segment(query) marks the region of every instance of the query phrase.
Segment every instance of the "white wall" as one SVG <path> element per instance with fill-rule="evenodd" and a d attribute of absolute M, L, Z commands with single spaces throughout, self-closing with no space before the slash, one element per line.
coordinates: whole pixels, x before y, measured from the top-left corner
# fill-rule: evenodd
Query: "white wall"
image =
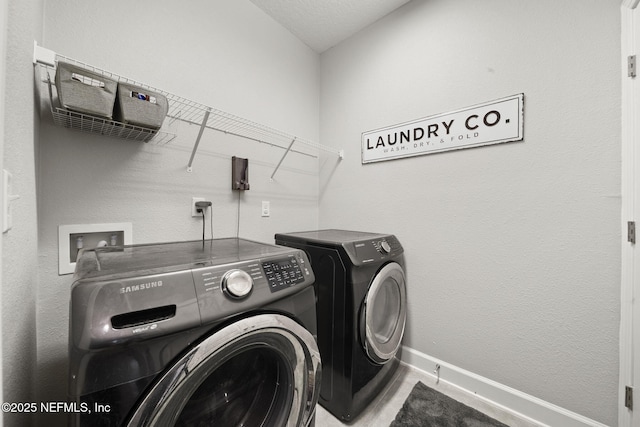
<path fill-rule="evenodd" d="M 3 365 L 5 401 L 64 400 L 66 393 L 66 347 L 69 276 L 57 276 L 57 226 L 61 224 L 132 221 L 135 242 L 199 238 L 201 224 L 186 213 L 192 195 L 213 199 L 216 236 L 236 235 L 237 198 L 229 189 L 230 155 L 250 157 L 252 189 L 242 196 L 240 236 L 269 241 L 274 232 L 320 227 L 338 227 L 396 233 L 407 250 L 410 309 L 407 346 L 602 422 L 615 426 L 618 367 L 620 171 L 619 1 L 512 1 L 416 0 L 322 56 L 319 76 L 317 56 L 248 2 L 197 0 L 184 7 L 169 1 L 56 1 L 45 4 L 43 45 L 61 53 L 300 136 L 345 149 L 347 158 L 338 165 L 334 156 L 321 163 L 319 187 L 316 161 L 290 156 L 272 184 L 268 178 L 282 152 L 207 131 L 191 175 L 184 172 L 197 129 L 177 124 L 178 138 L 166 146 L 122 142 L 52 127 L 49 116 L 34 120 L 31 66 L 32 40 L 40 40 L 42 0 L 10 1 L 9 13 L 4 166 L 15 174 L 18 213 L 13 230 L 3 238 Z M 374 128 L 452 110 L 520 92 L 525 92 L 525 141 L 369 165 L 360 165 L 360 133 Z M 272 218 L 259 218 L 260 200 L 272 201 Z M 5 425 L 26 425 L 25 420 L 6 415 Z M 38 229 L 36 233 L 36 157 L 38 161 Z"/>
<path fill-rule="evenodd" d="M 215 237 L 236 236 L 239 194 L 231 191 L 231 155 L 249 158 L 250 190 L 242 194 L 240 206 L 240 236 L 271 243 L 277 231 L 318 227 L 318 159 L 289 154 L 272 183 L 269 178 L 284 151 L 209 130 L 205 131 L 191 174 L 185 171 L 199 127 L 177 122 L 170 127 L 179 136 L 164 146 L 116 140 L 55 127 L 46 111 L 41 124 L 38 188 L 40 286 L 38 296 L 38 401 L 62 400 L 66 397 L 68 299 L 71 277 L 57 275 L 57 227 L 61 224 L 132 222 L 134 243 L 200 239 L 202 231 L 201 219 L 190 217 L 191 196 L 201 196 L 213 201 Z M 57 52 L 214 107 L 310 140 L 319 141 L 319 57 L 250 2 L 232 0 L 175 2 L 170 0 L 112 1 L 57 0 L 47 2 L 44 13 L 44 46 Z M 271 217 L 261 218 L 261 200 L 271 201 Z"/>
<path fill-rule="evenodd" d="M 617 423 L 620 256 L 620 1 L 609 1 L 415 0 L 345 42 L 321 55 L 321 143 L 345 148 L 345 159 L 337 168 L 332 158 L 321 164 L 320 226 L 395 233 L 404 245 L 407 254 L 409 318 L 405 344 L 413 349 L 611 426 Z M 360 163 L 360 135 L 365 131 L 457 109 L 522 92 L 525 96 L 525 141 L 365 165 Z"/>
<path fill-rule="evenodd" d="M 37 263 L 37 229 L 36 210 L 35 145 L 38 129 L 33 100 L 34 87 L 32 64 L 33 41 L 40 38 L 43 5 L 41 0 L 9 0 L 8 5 L 6 65 L 6 77 L 2 100 L 5 110 L 3 167 L 13 174 L 13 194 L 21 196 L 11 204 L 14 214 L 13 228 L 3 236 L 2 294 L 3 400 L 9 402 L 33 402 L 36 359 L 36 297 L 38 280 Z M 4 413 L 3 420 L 4 426 L 23 426 L 31 424 L 32 416 Z"/>
<path fill-rule="evenodd" d="M 5 94 L 6 76 L 6 67 L 7 59 L 6 55 L 7 49 L 7 32 L 8 0 L 1 0 L 0 3 L 0 87 L 0 93 Z M 5 133 L 5 122 L 4 103 L 0 103 L 0 165 L 4 165 L 3 158 Z M 1 289 L 3 280 L 2 273 L 2 244 L 0 244 L 0 287 Z M 4 203 L 5 205 L 4 195 L 0 193 L 0 212 L 4 211 Z M 2 331 L 2 300 L 0 291 L 0 331 Z M 2 364 L 0 366 L 0 384 L 3 384 Z M 3 394 L 2 387 L 0 387 L 0 401 L 3 401 Z M 2 340 L 0 340 L 0 359 L 2 359 Z M 0 417 L 0 427 L 4 424 Z"/>

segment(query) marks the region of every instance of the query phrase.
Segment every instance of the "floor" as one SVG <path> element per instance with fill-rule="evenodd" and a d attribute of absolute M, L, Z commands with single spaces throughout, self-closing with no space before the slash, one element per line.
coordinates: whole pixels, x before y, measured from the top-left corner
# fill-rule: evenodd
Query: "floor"
<path fill-rule="evenodd" d="M 511 427 L 539 427 L 543 425 L 521 417 L 501 407 L 496 406 L 484 400 L 469 392 L 443 382 L 436 383 L 434 376 L 405 364 L 401 364 L 393 379 L 382 392 L 359 417 L 354 420 L 349 426 L 364 427 L 388 427 L 393 420 L 416 383 L 420 380 L 426 385 L 454 399 L 478 410 Z M 316 427 L 342 427 L 347 426 L 318 404 L 316 412 Z"/>

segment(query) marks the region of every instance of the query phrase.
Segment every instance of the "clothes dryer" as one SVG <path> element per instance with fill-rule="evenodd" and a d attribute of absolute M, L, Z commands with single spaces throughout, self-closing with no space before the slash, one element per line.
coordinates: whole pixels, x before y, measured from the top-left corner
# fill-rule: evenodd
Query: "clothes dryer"
<path fill-rule="evenodd" d="M 331 229 L 305 232 L 276 234 L 275 239 L 276 244 L 304 250 L 310 261 L 316 278 L 315 287 L 317 298 L 318 340 L 323 366 L 323 373 L 319 403 L 338 418 L 348 422 L 357 417 L 385 386 L 399 365 L 399 354 L 406 321 L 405 266 L 403 248 L 394 235 Z"/>
<path fill-rule="evenodd" d="M 79 256 L 71 292 L 70 313 L 70 399 L 79 410 L 71 416 L 72 426 L 273 426 L 312 426 L 321 373 L 320 357 L 314 337 L 316 331 L 314 277 L 307 258 L 303 251 L 239 239 L 214 240 L 99 248 L 83 251 Z"/>

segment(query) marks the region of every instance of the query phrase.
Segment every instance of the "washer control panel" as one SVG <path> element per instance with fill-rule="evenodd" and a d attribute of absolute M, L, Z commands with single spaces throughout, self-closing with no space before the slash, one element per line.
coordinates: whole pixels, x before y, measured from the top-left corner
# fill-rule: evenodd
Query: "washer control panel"
<path fill-rule="evenodd" d="M 214 266 L 197 269 L 192 270 L 193 276 L 198 294 L 207 293 L 223 294 L 234 299 L 246 297 L 256 286 L 260 286 L 265 280 L 258 261 L 222 266 Z"/>
<path fill-rule="evenodd" d="M 229 264 L 208 266 L 191 270 L 201 318 L 203 324 L 207 323 L 249 310 L 264 306 L 297 292 L 303 288 L 314 284 L 315 278 L 305 253 L 299 249 L 294 252 L 282 254 Z"/>
<path fill-rule="evenodd" d="M 307 268 L 304 264 L 305 262 L 303 258 L 298 258 L 292 255 L 284 259 L 266 261 L 262 263 L 262 267 L 265 273 L 269 286 L 269 288 L 272 293 L 292 286 L 301 283 L 305 281 L 305 275 L 303 272 L 303 268 Z"/>
<path fill-rule="evenodd" d="M 253 285 L 253 280 L 250 274 L 241 269 L 233 269 L 226 272 L 222 278 L 222 288 L 225 293 L 231 297 L 240 299 L 246 297 L 252 291 Z"/>

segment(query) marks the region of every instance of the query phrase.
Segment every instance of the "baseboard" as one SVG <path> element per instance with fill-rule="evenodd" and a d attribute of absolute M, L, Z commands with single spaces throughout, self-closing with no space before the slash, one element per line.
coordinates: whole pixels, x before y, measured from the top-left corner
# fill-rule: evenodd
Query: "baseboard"
<path fill-rule="evenodd" d="M 558 426 L 567 427 L 608 427 L 603 424 L 535 397 L 447 363 L 408 347 L 402 347 L 402 362 L 435 377 L 434 372 L 436 365 L 440 365 L 439 376 L 440 380 L 462 389 L 518 415 L 532 420 L 540 424 L 554 427 Z"/>

